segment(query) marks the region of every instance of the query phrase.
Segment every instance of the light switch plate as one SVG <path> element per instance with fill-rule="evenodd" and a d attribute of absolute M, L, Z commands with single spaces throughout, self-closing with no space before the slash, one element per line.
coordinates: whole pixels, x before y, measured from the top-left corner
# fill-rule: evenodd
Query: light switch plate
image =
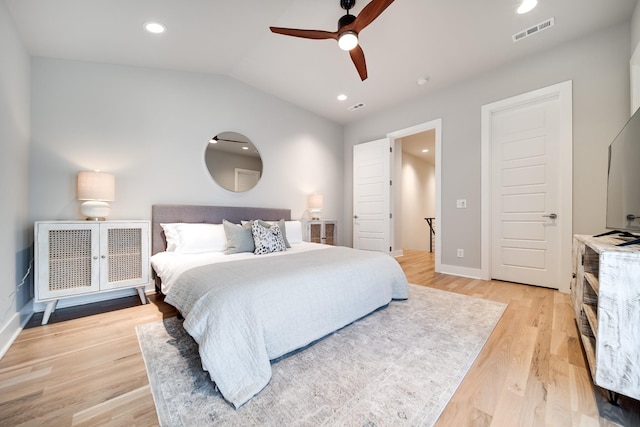
<path fill-rule="evenodd" d="M 459 208 L 467 208 L 467 200 L 465 199 L 457 199 L 456 203 L 456 207 Z"/>

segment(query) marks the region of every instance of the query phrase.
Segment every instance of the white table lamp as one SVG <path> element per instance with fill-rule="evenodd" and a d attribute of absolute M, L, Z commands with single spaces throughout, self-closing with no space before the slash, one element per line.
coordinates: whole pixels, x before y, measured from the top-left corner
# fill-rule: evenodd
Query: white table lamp
<path fill-rule="evenodd" d="M 89 171 L 83 171 L 78 173 L 77 180 L 77 196 L 78 200 L 84 201 L 81 205 L 80 211 L 87 219 L 97 221 L 104 220 L 110 213 L 111 208 L 108 202 L 114 201 L 115 191 L 115 178 L 113 174 Z"/>
<path fill-rule="evenodd" d="M 320 194 L 312 194 L 308 196 L 308 205 L 309 211 L 313 220 L 319 220 L 321 216 L 323 205 L 323 196 Z"/>

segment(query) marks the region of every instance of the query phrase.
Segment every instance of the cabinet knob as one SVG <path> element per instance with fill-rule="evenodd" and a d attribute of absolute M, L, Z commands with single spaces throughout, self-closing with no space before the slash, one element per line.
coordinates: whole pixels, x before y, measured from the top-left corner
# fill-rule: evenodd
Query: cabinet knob
<path fill-rule="evenodd" d="M 98 257 L 97 256 L 93 256 L 93 259 L 98 259 Z"/>
<path fill-rule="evenodd" d="M 103 259 L 106 259 L 106 256 L 105 255 L 101 255 L 102 260 Z"/>

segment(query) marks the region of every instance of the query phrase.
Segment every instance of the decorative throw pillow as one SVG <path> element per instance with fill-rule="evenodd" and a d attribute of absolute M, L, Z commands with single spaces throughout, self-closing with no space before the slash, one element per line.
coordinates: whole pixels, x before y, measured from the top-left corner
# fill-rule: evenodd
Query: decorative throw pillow
<path fill-rule="evenodd" d="M 226 220 L 223 220 L 224 229 L 227 241 L 227 244 L 225 254 L 231 254 L 245 252 L 254 252 L 255 248 L 251 227 L 251 224 L 240 225 L 232 223 Z"/>
<path fill-rule="evenodd" d="M 245 221 L 241 221 L 242 225 L 250 224 L 251 223 L 257 221 L 263 226 L 267 228 L 274 224 L 278 224 L 285 244 L 286 248 L 291 248 L 291 246 L 287 236 L 287 229 L 286 220 L 282 219 L 278 221 L 266 221 L 258 219 L 259 220 Z"/>
<path fill-rule="evenodd" d="M 265 254 L 275 252 L 286 251 L 286 246 L 279 226 L 277 223 L 270 226 L 271 227 L 266 227 L 258 221 L 253 221 L 252 226 L 252 232 L 255 248 L 254 253 L 257 255 Z"/>

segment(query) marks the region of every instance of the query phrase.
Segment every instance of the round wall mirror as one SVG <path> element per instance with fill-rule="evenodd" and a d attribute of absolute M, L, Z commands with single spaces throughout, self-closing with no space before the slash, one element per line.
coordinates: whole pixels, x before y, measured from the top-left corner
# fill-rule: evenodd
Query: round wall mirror
<path fill-rule="evenodd" d="M 209 139 L 205 153 L 205 163 L 210 174 L 217 184 L 230 191 L 243 192 L 252 189 L 258 182 L 262 174 L 263 167 L 261 157 L 258 151 L 251 141 L 244 135 L 234 132 L 222 132 Z"/>

